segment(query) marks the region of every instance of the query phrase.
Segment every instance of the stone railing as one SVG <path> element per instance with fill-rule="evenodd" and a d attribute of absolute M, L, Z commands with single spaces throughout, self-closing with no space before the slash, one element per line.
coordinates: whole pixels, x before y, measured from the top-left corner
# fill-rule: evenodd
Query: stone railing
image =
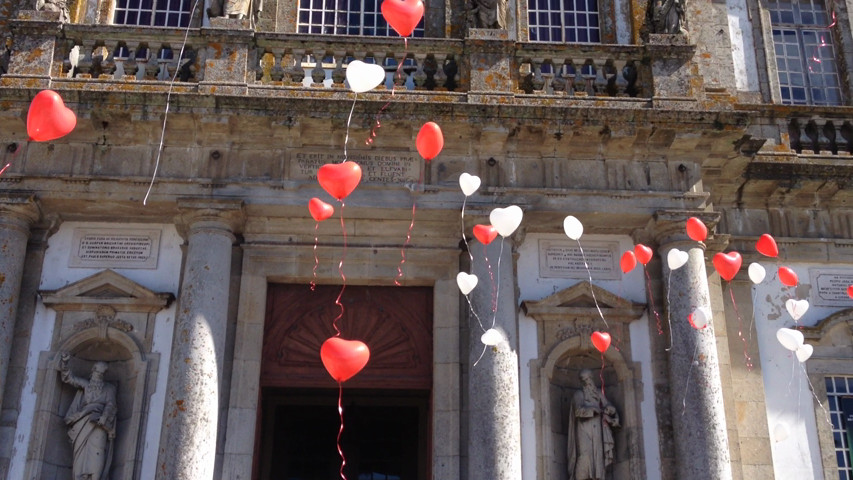
<path fill-rule="evenodd" d="M 800 117 L 790 119 L 787 126 L 790 148 L 798 153 L 805 154 L 820 154 L 849 155 L 853 154 L 853 118 L 832 118 Z"/>
<path fill-rule="evenodd" d="M 643 88 L 641 79 L 648 75 L 643 64 L 644 48 L 640 46 L 611 45 L 538 43 L 521 43 L 516 51 L 516 58 L 519 68 L 517 79 L 517 86 L 520 91 L 527 94 L 582 96 L 637 97 L 649 98 L 652 94 Z"/>

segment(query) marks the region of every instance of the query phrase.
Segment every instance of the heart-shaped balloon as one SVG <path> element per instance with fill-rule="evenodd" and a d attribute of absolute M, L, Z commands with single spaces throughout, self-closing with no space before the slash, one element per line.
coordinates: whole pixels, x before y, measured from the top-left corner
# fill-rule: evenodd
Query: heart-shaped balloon
<path fill-rule="evenodd" d="M 324 366 L 334 380 L 342 383 L 349 379 L 361 371 L 368 362 L 370 354 L 369 349 L 363 342 L 356 340 L 346 340 L 339 337 L 331 337 L 324 342 L 321 347 L 320 352 L 321 359 Z"/>
<path fill-rule="evenodd" d="M 636 244 L 634 247 L 634 253 L 637 260 L 640 264 L 645 265 L 649 263 L 653 256 L 653 252 L 651 248 L 643 244 Z"/>
<path fill-rule="evenodd" d="M 795 349 L 795 354 L 798 360 L 802 363 L 808 360 L 812 356 L 814 349 L 812 345 L 808 344 L 804 344 Z"/>
<path fill-rule="evenodd" d="M 317 177 L 318 181 L 322 188 L 334 198 L 342 200 L 348 196 L 358 185 L 362 176 L 362 172 L 360 166 L 355 162 L 351 161 L 347 161 L 342 163 L 328 164 L 323 165 L 319 168 Z"/>
<path fill-rule="evenodd" d="M 806 299 L 798 300 L 792 299 L 788 299 L 785 304 L 786 305 L 786 309 L 793 319 L 797 321 L 806 313 L 809 307 L 809 303 Z"/>
<path fill-rule="evenodd" d="M 27 131 L 30 138 L 35 141 L 50 141 L 65 136 L 75 128 L 77 121 L 75 113 L 67 107 L 59 94 L 51 90 L 42 90 L 34 97 L 30 105 L 27 116 Z"/>
<path fill-rule="evenodd" d="M 386 21 L 400 36 L 405 37 L 409 36 L 413 31 L 420 21 L 424 14 L 424 5 L 422 0 L 384 0 L 381 5 L 381 13 Z"/>
<path fill-rule="evenodd" d="M 591 340 L 594 346 L 599 352 L 604 353 L 609 347 L 611 342 L 611 338 L 608 332 L 604 332 L 594 331 L 591 335 Z"/>
<path fill-rule="evenodd" d="M 481 337 L 481 342 L 488 346 L 496 346 L 502 342 L 504 338 L 500 331 L 493 328 L 489 328 Z"/>
<path fill-rule="evenodd" d="M 848 297 L 853 298 L 853 285 L 849 285 L 847 288 L 847 291 Z"/>
<path fill-rule="evenodd" d="M 697 307 L 688 317 L 688 321 L 693 328 L 698 329 L 702 329 L 706 328 L 709 322 L 711 315 L 706 308 L 702 307 Z"/>
<path fill-rule="evenodd" d="M 476 192 L 479 188 L 481 184 L 481 179 L 477 176 L 471 175 L 467 173 L 462 173 L 459 178 L 459 182 L 461 189 L 465 196 L 469 196 Z"/>
<path fill-rule="evenodd" d="M 771 257 L 777 257 L 779 253 L 778 247 L 775 240 L 771 235 L 767 234 L 762 234 L 756 244 L 756 248 L 758 252 L 766 256 Z"/>
<path fill-rule="evenodd" d="M 742 256 L 737 252 L 732 252 L 726 253 L 718 252 L 713 258 L 714 267 L 723 279 L 730 281 L 736 276 L 742 264 Z"/>
<path fill-rule="evenodd" d="M 350 89 L 356 93 L 362 93 L 373 89 L 385 81 L 386 73 L 382 66 L 375 64 L 369 64 L 359 60 L 353 60 L 348 65 L 346 69 L 346 79 Z"/>
<path fill-rule="evenodd" d="M 676 270 L 680 268 L 686 264 L 689 258 L 689 254 L 687 252 L 680 250 L 676 248 L 672 248 L 668 253 L 667 258 L 667 264 L 670 270 Z"/>
<path fill-rule="evenodd" d="M 582 223 L 575 217 L 570 215 L 565 218 L 563 223 L 564 231 L 569 238 L 577 241 L 582 235 L 584 229 Z"/>
<path fill-rule="evenodd" d="M 783 266 L 778 269 L 778 276 L 782 284 L 789 287 L 795 287 L 798 283 L 798 277 L 796 273 L 791 269 L 787 267 Z"/>
<path fill-rule="evenodd" d="M 467 295 L 477 286 L 478 282 L 478 277 L 473 274 L 468 274 L 464 272 L 459 272 L 456 279 L 459 288 L 463 295 Z"/>
<path fill-rule="evenodd" d="M 800 346 L 804 344 L 804 336 L 800 331 L 784 327 L 777 330 L 777 340 L 781 343 L 783 347 L 791 351 L 796 351 Z"/>
<path fill-rule="evenodd" d="M 502 237 L 509 237 L 517 229 L 521 222 L 523 217 L 523 212 L 520 207 L 514 205 L 504 208 L 496 208 L 492 210 L 489 217 L 491 223 Z"/>
<path fill-rule="evenodd" d="M 315 220 L 319 222 L 329 218 L 334 214 L 334 207 L 316 197 L 314 197 L 309 200 L 308 208 L 310 213 Z"/>
<path fill-rule="evenodd" d="M 707 237 L 708 230 L 705 224 L 701 220 L 696 217 L 690 217 L 686 223 L 686 233 L 692 240 L 700 242 L 704 241 Z"/>
<path fill-rule="evenodd" d="M 630 250 L 624 252 L 620 260 L 620 267 L 623 273 L 627 273 L 631 271 L 635 268 L 637 264 L 637 260 L 634 252 Z"/>
<path fill-rule="evenodd" d="M 473 233 L 476 238 L 484 245 L 488 245 L 497 237 L 498 233 L 497 229 L 493 225 L 478 224 L 473 227 Z"/>
<path fill-rule="evenodd" d="M 748 270 L 748 274 L 751 281 L 755 284 L 760 284 L 764 279 L 766 275 L 766 271 L 763 266 L 758 263 L 754 262 L 749 265 Z"/>
<path fill-rule="evenodd" d="M 421 128 L 416 139 L 416 146 L 419 153 L 426 161 L 430 161 L 440 153 L 444 145 L 444 138 L 440 127 L 435 122 L 426 122 Z"/>

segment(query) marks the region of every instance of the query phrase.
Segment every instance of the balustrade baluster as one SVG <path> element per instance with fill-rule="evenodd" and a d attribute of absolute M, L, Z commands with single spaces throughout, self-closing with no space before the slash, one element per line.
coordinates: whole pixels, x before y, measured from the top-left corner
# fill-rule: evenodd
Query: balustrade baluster
<path fill-rule="evenodd" d="M 285 52 L 284 48 L 272 48 L 270 54 L 272 62 L 271 68 L 269 73 L 271 81 L 279 84 L 284 80 L 285 74 L 285 70 L 282 63 L 285 61 Z"/>
<path fill-rule="evenodd" d="M 91 72 L 93 65 L 93 61 L 92 54 L 94 49 L 95 41 L 88 39 L 84 39 L 81 43 L 79 50 L 79 54 L 77 68 L 78 73 L 77 77 L 87 79 L 92 78 Z"/>
<path fill-rule="evenodd" d="M 333 53 L 335 60 L 336 67 L 332 72 L 333 87 L 338 88 L 344 88 L 346 78 L 345 69 L 343 68 L 343 64 L 347 56 L 347 52 L 342 50 L 338 50 Z"/>
<path fill-rule="evenodd" d="M 304 49 L 294 49 L 292 53 L 292 61 L 289 66 L 285 69 L 286 73 L 289 78 L 291 83 L 295 85 L 301 85 L 305 76 L 305 71 L 303 66 L 303 62 L 306 52 Z"/>
<path fill-rule="evenodd" d="M 533 73 L 532 82 L 533 93 L 543 93 L 543 89 L 545 85 L 545 81 L 542 76 L 541 67 L 544 59 L 540 58 L 532 58 Z"/>
<path fill-rule="evenodd" d="M 316 47 L 313 51 L 313 57 L 315 62 L 314 67 L 311 71 L 312 87 L 322 87 L 326 78 L 326 73 L 323 67 L 323 63 L 326 52 L 324 47 Z"/>
<path fill-rule="evenodd" d="M 615 59 L 613 61 L 614 74 L 615 80 L 614 78 L 615 95 L 621 97 L 628 96 L 627 92 L 628 82 L 624 76 L 627 60 Z"/>
<path fill-rule="evenodd" d="M 416 63 L 416 71 L 412 74 L 413 80 L 415 86 L 415 90 L 426 90 L 426 84 L 427 76 L 424 70 L 424 64 L 426 60 L 427 54 L 423 53 L 415 53 L 414 56 L 414 60 Z"/>
<path fill-rule="evenodd" d="M 591 62 L 595 70 L 594 86 L 595 96 L 607 96 L 607 89 L 608 81 L 606 69 L 606 58 L 593 58 Z"/>

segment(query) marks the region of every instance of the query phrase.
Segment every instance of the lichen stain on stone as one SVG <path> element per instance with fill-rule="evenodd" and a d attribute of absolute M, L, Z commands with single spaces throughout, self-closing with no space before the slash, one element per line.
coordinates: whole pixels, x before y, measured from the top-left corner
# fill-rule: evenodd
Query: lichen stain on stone
<path fill-rule="evenodd" d="M 0 274 L 0 287 L 2 287 L 5 282 L 6 277 L 5 274 L 1 273 Z"/>
<path fill-rule="evenodd" d="M 221 58 L 222 50 L 223 48 L 221 44 L 217 43 L 210 43 L 208 46 L 215 51 L 214 56 L 214 58 Z"/>
<path fill-rule="evenodd" d="M 184 400 L 177 400 L 176 403 L 178 410 L 183 411 L 181 412 L 186 411 L 186 407 L 184 405 Z"/>

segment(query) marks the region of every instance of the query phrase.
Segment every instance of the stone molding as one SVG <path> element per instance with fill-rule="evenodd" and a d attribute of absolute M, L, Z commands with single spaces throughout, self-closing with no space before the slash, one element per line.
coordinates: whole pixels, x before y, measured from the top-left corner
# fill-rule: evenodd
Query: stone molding
<path fill-rule="evenodd" d="M 30 227 L 41 219 L 41 212 L 37 201 L 34 195 L 26 194 L 4 193 L 0 195 L 0 227 L 5 228 L 13 228 L 24 232 L 28 238 L 30 234 Z"/>
<path fill-rule="evenodd" d="M 179 213 L 175 219 L 175 223 L 179 234 L 186 239 L 191 235 L 202 232 L 225 235 L 229 237 L 233 243 L 236 239 L 235 234 L 241 233 L 246 220 L 246 217 L 242 200 L 204 198 L 206 199 L 188 198 L 177 198 L 177 205 Z"/>

